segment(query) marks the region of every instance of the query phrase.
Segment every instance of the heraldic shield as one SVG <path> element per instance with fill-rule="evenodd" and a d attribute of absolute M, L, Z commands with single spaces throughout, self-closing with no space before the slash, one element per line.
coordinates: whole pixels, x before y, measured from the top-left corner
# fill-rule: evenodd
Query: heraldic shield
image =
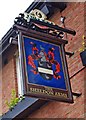
<path fill-rule="evenodd" d="M 40 54 L 41 58 L 39 58 L 38 63 L 38 71 L 41 76 L 46 80 L 51 80 L 53 76 L 53 72 L 52 65 L 50 62 L 48 62 L 44 53 L 44 50 L 41 50 L 39 56 Z"/>

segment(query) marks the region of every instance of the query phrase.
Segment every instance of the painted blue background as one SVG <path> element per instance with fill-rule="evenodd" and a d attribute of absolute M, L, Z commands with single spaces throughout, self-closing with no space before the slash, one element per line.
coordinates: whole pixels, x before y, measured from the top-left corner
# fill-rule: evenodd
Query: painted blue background
<path fill-rule="evenodd" d="M 62 61 L 61 60 L 59 47 L 49 43 L 40 41 L 33 39 L 25 37 L 24 38 L 24 45 L 26 60 L 27 73 L 28 77 L 28 82 L 34 84 L 42 85 L 56 88 L 65 89 L 66 89 L 65 78 L 64 80 L 64 75 L 62 67 Z M 32 45 L 29 43 L 32 42 L 36 44 L 38 49 L 40 50 L 38 51 L 42 50 L 40 48 L 40 44 L 44 49 L 47 54 L 50 47 L 51 49 L 52 47 L 56 50 L 54 52 L 55 56 L 55 60 L 59 62 L 61 71 L 60 70 L 59 75 L 62 77 L 59 79 L 58 80 L 53 77 L 51 80 L 47 80 L 43 79 L 41 75 L 39 74 L 35 74 L 32 72 L 31 71 L 32 67 L 28 64 L 28 56 L 32 54 Z M 36 60 L 34 61 L 36 66 L 38 66 L 38 64 Z M 55 66 L 53 66 L 53 69 L 55 69 Z"/>

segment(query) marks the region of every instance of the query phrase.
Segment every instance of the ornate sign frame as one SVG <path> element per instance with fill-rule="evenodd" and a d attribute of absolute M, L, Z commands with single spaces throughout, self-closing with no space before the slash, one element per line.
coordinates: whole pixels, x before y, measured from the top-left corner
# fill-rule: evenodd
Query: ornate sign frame
<path fill-rule="evenodd" d="M 47 35 L 44 33 L 43 34 L 39 32 L 31 30 L 17 28 L 19 29 L 19 40 L 21 44 L 21 48 L 23 64 L 22 66 L 23 70 L 24 84 L 24 94 L 28 96 L 34 97 L 47 100 L 53 100 L 66 102 L 73 103 L 73 99 L 70 82 L 69 77 L 68 69 L 67 64 L 65 52 L 65 44 L 67 44 L 67 41 L 65 40 L 56 38 L 55 36 Z M 50 68 L 48 70 L 47 64 Z M 39 66 L 43 64 L 43 67 Z"/>

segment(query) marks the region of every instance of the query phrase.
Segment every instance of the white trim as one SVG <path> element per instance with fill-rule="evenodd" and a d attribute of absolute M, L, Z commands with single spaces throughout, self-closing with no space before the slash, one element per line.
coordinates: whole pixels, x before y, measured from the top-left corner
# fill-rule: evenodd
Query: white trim
<path fill-rule="evenodd" d="M 44 68 L 38 67 L 38 70 L 39 72 L 48 74 L 53 75 L 53 70 L 48 69 Z"/>
<path fill-rule="evenodd" d="M 23 86 L 22 88 L 23 84 L 23 80 L 21 78 L 21 72 L 19 62 L 19 57 L 17 53 L 16 58 L 16 66 L 17 78 L 18 90 L 18 95 L 21 96 L 23 95 Z"/>

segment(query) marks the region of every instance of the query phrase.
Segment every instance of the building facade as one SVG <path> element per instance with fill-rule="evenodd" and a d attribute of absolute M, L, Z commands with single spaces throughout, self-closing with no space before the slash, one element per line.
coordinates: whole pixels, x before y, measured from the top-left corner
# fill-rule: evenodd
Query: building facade
<path fill-rule="evenodd" d="M 85 20 L 86 14 L 85 10 L 86 4 L 83 2 L 70 2 L 68 3 L 63 3 L 65 4 L 57 3 L 59 4 L 52 3 L 54 4 L 49 3 L 47 6 L 49 13 L 47 13 L 49 20 L 54 22 L 56 24 L 65 28 L 70 28 L 76 31 L 76 35 L 75 36 L 65 33 L 64 38 L 66 40 L 68 40 L 68 44 L 65 47 L 65 51 L 70 52 L 74 52 L 74 56 L 73 54 L 70 58 L 68 55 L 66 56 L 68 65 L 69 75 L 71 84 L 72 92 L 78 94 L 82 93 L 81 94 L 78 98 L 77 95 L 73 94 L 74 103 L 70 104 L 71 103 L 66 103 L 55 101 L 40 100 L 36 98 L 31 98 L 29 97 L 22 102 L 29 100 L 28 101 L 27 110 L 26 107 L 23 111 L 24 106 L 23 108 L 20 107 L 19 103 L 20 104 L 24 104 L 19 102 L 18 105 L 13 108 L 15 109 L 11 111 L 9 110 L 7 105 L 6 104 L 6 100 L 9 101 L 10 101 L 11 97 L 11 93 L 14 88 L 16 90 L 16 94 L 18 97 L 20 93 L 22 96 L 22 87 L 20 87 L 22 81 L 19 81 L 19 77 L 18 58 L 18 45 L 10 44 L 6 43 L 10 37 L 12 37 L 16 36 L 16 32 L 10 29 L 7 34 L 3 38 L 2 45 L 2 70 L 0 70 L 0 74 L 2 71 L 2 81 L 0 81 L 0 83 L 2 83 L 2 93 L 2 101 L 0 101 L 0 105 L 2 109 L 1 112 L 2 110 L 1 114 L 5 114 L 3 116 L 3 118 L 8 117 L 6 118 L 10 118 L 9 114 L 11 113 L 13 118 L 20 117 L 22 116 L 24 118 L 83 118 L 83 120 L 86 116 L 86 108 L 85 101 L 86 103 L 85 92 L 85 87 L 86 71 L 86 67 L 82 65 L 82 62 L 80 56 L 80 52 L 79 50 L 82 46 L 82 36 L 85 35 L 86 35 L 86 31 Z M 35 5 L 32 4 L 33 8 L 29 7 L 29 9 L 27 9 L 28 13 L 30 9 L 34 9 L 35 8 L 39 9 L 43 11 L 44 10 L 42 6 L 43 6 L 44 3 L 42 3 L 38 2 L 40 3 L 35 3 Z M 61 16 L 65 17 L 64 23 L 61 22 Z M 51 7 L 56 9 L 50 9 L 49 7 L 50 5 L 54 7 Z M 3 46 L 7 46 L 8 45 L 7 49 Z M 18 111 L 16 115 L 16 113 L 15 111 Z M 21 110 L 22 109 L 22 112 L 20 112 Z M 20 108 L 20 110 L 19 110 L 19 106 Z M 30 99 L 30 104 L 29 102 Z M 31 106 L 32 104 L 32 108 Z M 14 114 L 15 112 L 15 116 Z"/>

